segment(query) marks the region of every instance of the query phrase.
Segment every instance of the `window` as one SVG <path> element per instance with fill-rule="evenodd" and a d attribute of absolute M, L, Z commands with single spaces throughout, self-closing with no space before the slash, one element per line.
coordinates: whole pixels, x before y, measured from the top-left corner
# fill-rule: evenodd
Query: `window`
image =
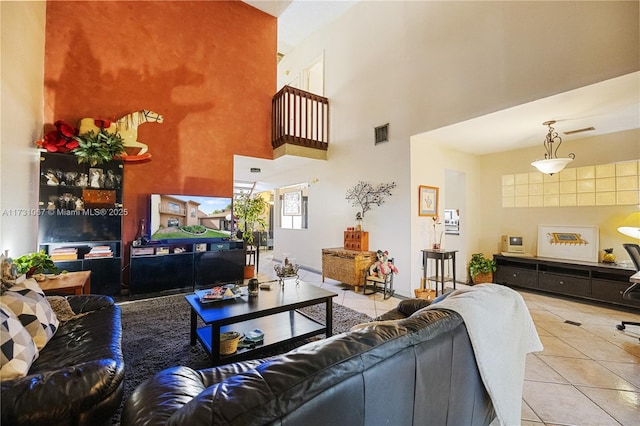
<path fill-rule="evenodd" d="M 307 184 L 302 184 L 281 188 L 279 190 L 280 212 L 280 224 L 282 229 L 307 229 L 308 225 L 307 220 L 308 201 Z"/>

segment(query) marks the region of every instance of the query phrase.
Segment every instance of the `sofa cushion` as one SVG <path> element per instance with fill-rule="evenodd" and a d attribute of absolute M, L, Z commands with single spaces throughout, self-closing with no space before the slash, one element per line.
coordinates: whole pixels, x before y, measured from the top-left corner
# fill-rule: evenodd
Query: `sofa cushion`
<path fill-rule="evenodd" d="M 59 322 L 44 294 L 35 281 L 36 280 L 26 280 L 22 283 L 14 286 L 0 296 L 0 301 L 6 305 L 17 317 L 31 335 L 38 349 L 41 350 L 53 335 L 59 326 Z"/>
<path fill-rule="evenodd" d="M 38 356 L 38 351 L 32 337 L 13 312 L 5 305 L 0 304 L 0 380 L 10 380 L 16 378 L 25 376 L 28 372 L 32 363 Z"/>
<path fill-rule="evenodd" d="M 67 298 L 63 296 L 47 296 L 46 298 L 60 323 L 63 323 L 75 319 L 79 318 L 86 315 L 91 312 L 86 312 L 77 314 L 73 311 Z"/>

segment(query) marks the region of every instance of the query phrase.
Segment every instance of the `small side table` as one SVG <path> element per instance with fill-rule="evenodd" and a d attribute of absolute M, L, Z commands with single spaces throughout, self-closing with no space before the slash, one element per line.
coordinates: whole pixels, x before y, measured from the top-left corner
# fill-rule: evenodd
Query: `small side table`
<path fill-rule="evenodd" d="M 86 294 L 90 294 L 90 281 L 91 271 L 79 271 L 77 272 L 69 272 L 64 274 L 60 274 L 58 278 L 52 279 L 47 279 L 44 281 L 37 283 L 45 293 L 71 293 L 77 295 Z"/>
<path fill-rule="evenodd" d="M 440 295 L 444 293 L 445 283 L 447 281 L 452 281 L 454 290 L 456 287 L 456 262 L 455 258 L 457 250 L 441 250 L 425 249 L 422 250 L 423 256 L 423 278 L 425 282 L 428 280 L 436 282 L 436 297 L 438 294 L 438 284 L 440 281 L 441 287 Z M 452 265 L 452 278 L 447 278 L 444 276 L 445 266 L 445 261 L 450 261 Z M 428 276 L 428 262 L 429 258 L 435 260 L 435 276 Z"/>

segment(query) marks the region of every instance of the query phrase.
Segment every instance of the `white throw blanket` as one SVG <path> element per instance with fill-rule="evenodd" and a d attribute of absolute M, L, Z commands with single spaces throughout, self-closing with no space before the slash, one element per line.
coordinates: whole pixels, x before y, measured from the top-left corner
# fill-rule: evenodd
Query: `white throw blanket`
<path fill-rule="evenodd" d="M 523 299 L 516 291 L 498 284 L 481 284 L 469 288 L 456 290 L 443 300 L 423 309 L 445 308 L 459 313 L 463 318 L 468 331 L 480 374 L 493 404 L 500 424 L 509 426 L 521 424 L 521 403 L 524 378 L 526 353 L 539 351 L 543 348 L 531 317 Z"/>

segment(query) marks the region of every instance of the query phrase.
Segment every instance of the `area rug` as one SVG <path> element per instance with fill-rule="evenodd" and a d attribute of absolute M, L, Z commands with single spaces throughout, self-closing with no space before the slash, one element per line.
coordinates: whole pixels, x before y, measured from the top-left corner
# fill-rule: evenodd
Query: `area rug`
<path fill-rule="evenodd" d="M 210 359 L 199 343 L 194 346 L 189 345 L 190 309 L 182 293 L 173 295 L 121 303 L 123 335 L 122 343 L 125 363 L 124 402 L 139 384 L 156 373 L 173 366 L 182 365 L 197 369 L 210 368 Z M 334 303 L 333 308 L 333 333 L 338 334 L 349 330 L 352 326 L 372 320 L 369 316 Z M 325 319 L 325 309 L 323 304 L 302 308 L 302 312 L 323 323 Z M 119 424 L 121 407 L 111 421 L 114 426 Z M 294 347 L 283 348 L 283 352 Z M 300 342 L 298 346 L 306 342 Z"/>

